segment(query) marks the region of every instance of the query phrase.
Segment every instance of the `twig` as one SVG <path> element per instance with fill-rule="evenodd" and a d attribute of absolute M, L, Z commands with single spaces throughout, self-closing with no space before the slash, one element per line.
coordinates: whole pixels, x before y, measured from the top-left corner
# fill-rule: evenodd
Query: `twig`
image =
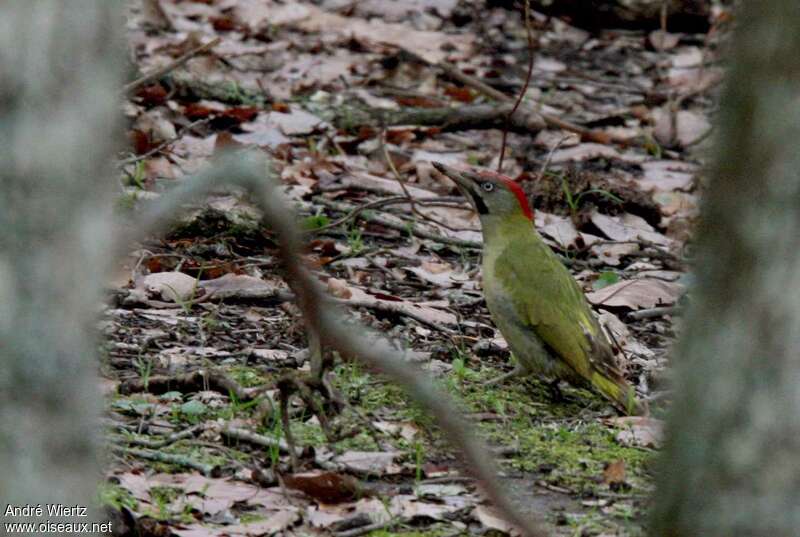
<path fill-rule="evenodd" d="M 278 440 L 253 432 L 243 429 L 229 426 L 225 426 L 220 432 L 223 436 L 236 440 L 250 443 L 262 447 L 268 448 L 273 448 L 277 447 L 282 453 L 290 453 L 290 447 L 286 442 L 279 439 Z M 302 450 L 296 450 L 297 455 L 300 455 Z"/>
<path fill-rule="evenodd" d="M 333 533 L 334 537 L 359 537 L 375 531 L 392 527 L 402 524 L 403 520 L 392 519 L 387 521 L 377 522 L 351 529 Z"/>
<path fill-rule="evenodd" d="M 455 332 L 427 318 L 401 306 L 402 302 L 395 302 L 384 300 L 355 300 L 331 299 L 332 302 L 354 308 L 361 307 L 386 313 L 391 313 L 409 317 L 431 328 L 442 332 L 448 335 L 455 335 Z"/>
<path fill-rule="evenodd" d="M 502 167 L 507 141 L 507 136 L 511 121 L 513 115 L 517 110 L 522 101 L 529 86 L 534 65 L 534 48 L 533 37 L 530 22 L 530 0 L 524 0 L 524 19 L 528 48 L 528 68 L 525 80 L 522 88 L 519 93 L 512 109 L 509 113 L 506 123 L 506 127 L 502 130 L 502 138 L 497 171 L 498 173 L 502 173 Z"/>
<path fill-rule="evenodd" d="M 380 134 L 379 139 L 380 145 L 384 158 L 393 174 L 396 181 L 399 185 L 410 205 L 412 213 L 425 220 L 430 221 L 440 226 L 452 231 L 458 231 L 458 230 L 428 215 L 423 214 L 418 210 L 414 199 L 406 187 L 405 182 L 396 167 L 388 151 L 387 145 L 385 141 L 386 130 L 384 128 Z"/>
<path fill-rule="evenodd" d="M 162 151 L 167 147 L 182 138 L 185 133 L 197 126 L 201 124 L 207 123 L 212 119 L 208 118 L 204 118 L 195 121 L 181 128 L 174 137 L 164 141 L 157 146 L 143 154 L 139 155 L 135 155 L 122 160 L 117 163 L 117 167 L 123 167 L 146 159 Z"/>
<path fill-rule="evenodd" d="M 198 433 L 203 427 L 203 425 L 195 425 L 184 430 L 173 433 L 157 440 L 148 438 L 131 437 L 123 435 L 115 435 L 113 438 L 127 443 L 132 445 L 136 445 L 152 449 L 159 449 L 166 446 L 181 440 L 192 437 Z"/>
<path fill-rule="evenodd" d="M 537 522 L 519 510 L 503 490 L 491 459 L 487 457 L 488 448 L 467 425 L 448 396 L 434 385 L 429 376 L 405 359 L 384 340 L 366 338 L 353 332 L 332 309 L 318 283 L 306 270 L 298 253 L 301 242 L 296 229 L 296 221 L 288 212 L 282 197 L 278 194 L 274 172 L 261 160 L 247 159 L 237 155 L 223 160 L 219 165 L 160 198 L 137 228 L 141 232 L 155 231 L 173 218 L 175 213 L 184 203 L 223 181 L 235 183 L 250 188 L 264 213 L 264 220 L 281 238 L 279 245 L 289 281 L 298 299 L 298 304 L 305 317 L 308 326 L 322 337 L 323 341 L 341 353 L 359 358 L 366 364 L 382 371 L 405 388 L 414 399 L 432 413 L 452 444 L 462 452 L 465 470 L 478 479 L 485 493 L 505 519 L 514 524 L 525 537 L 544 537 L 546 533 Z"/>
<path fill-rule="evenodd" d="M 444 244 L 473 248 L 482 248 L 482 243 L 477 241 L 447 237 L 427 231 L 412 223 L 404 224 L 378 214 L 360 212 L 356 215 L 367 221 L 379 224 L 389 228 L 404 232 L 408 232 L 415 236 Z M 354 211 L 357 207 L 351 205 L 346 203 L 320 198 L 314 198 L 314 201 L 333 209 L 347 213 Z"/>
<path fill-rule="evenodd" d="M 558 149 L 570 136 L 563 136 L 556 142 L 550 150 L 538 173 L 537 181 L 541 181 L 543 178 L 552 160 L 553 155 Z"/>
<path fill-rule="evenodd" d="M 110 447 L 114 452 L 120 455 L 129 455 L 147 460 L 177 465 L 193 469 L 209 477 L 219 477 L 221 474 L 221 468 L 217 465 L 211 465 L 202 463 L 184 456 L 146 449 L 128 448 L 114 445 Z"/>
<path fill-rule="evenodd" d="M 352 219 L 358 216 L 361 212 L 382 207 L 389 205 L 403 203 L 407 203 L 408 200 L 402 196 L 396 196 L 396 197 L 378 200 L 358 206 L 356 206 L 344 216 L 330 223 L 323 226 L 311 229 L 305 231 L 305 233 L 316 233 L 340 226 Z"/>
<path fill-rule="evenodd" d="M 145 392 L 160 394 L 173 391 L 189 392 L 203 390 L 213 390 L 227 396 L 233 394 L 241 402 L 254 399 L 254 394 L 244 388 L 220 370 L 211 369 L 209 370 L 200 370 L 178 376 L 151 376 L 146 383 L 140 379 L 129 380 L 120 384 L 118 390 L 120 394 L 125 395 L 132 393 Z"/>
<path fill-rule="evenodd" d="M 147 74 L 127 84 L 123 88 L 123 92 L 128 95 L 141 86 L 158 79 L 182 65 L 194 56 L 202 53 L 212 48 L 221 42 L 221 37 L 217 37 L 209 42 L 194 48 L 185 53 L 170 63 Z"/>
<path fill-rule="evenodd" d="M 667 307 L 657 307 L 630 312 L 626 315 L 629 320 L 638 320 L 654 318 L 680 313 L 681 308 L 677 306 L 671 306 Z"/>

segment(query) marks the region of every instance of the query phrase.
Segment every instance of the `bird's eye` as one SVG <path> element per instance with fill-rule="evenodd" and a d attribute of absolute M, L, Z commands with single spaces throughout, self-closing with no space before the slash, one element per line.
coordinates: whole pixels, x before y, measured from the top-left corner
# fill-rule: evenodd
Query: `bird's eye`
<path fill-rule="evenodd" d="M 494 184 L 490 182 L 483 182 L 481 186 L 484 191 L 486 192 L 490 192 L 494 190 Z"/>

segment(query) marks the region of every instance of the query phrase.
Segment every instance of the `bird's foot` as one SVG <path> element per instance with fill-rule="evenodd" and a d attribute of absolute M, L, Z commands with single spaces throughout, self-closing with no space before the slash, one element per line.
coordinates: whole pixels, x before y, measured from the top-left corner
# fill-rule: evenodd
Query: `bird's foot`
<path fill-rule="evenodd" d="M 550 394 L 550 397 L 553 402 L 560 403 L 566 402 L 566 398 L 561 390 L 559 386 L 560 381 L 561 380 L 557 379 L 547 383 L 548 390 Z"/>
<path fill-rule="evenodd" d="M 512 371 L 499 376 L 484 383 L 484 386 L 489 386 L 501 384 L 510 378 L 523 375 L 527 372 L 523 366 L 518 364 Z"/>

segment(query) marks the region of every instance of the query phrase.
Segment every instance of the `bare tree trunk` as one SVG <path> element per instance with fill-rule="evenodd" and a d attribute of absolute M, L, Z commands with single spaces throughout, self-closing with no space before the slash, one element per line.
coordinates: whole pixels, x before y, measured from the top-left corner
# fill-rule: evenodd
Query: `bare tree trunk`
<path fill-rule="evenodd" d="M 688 323 L 683 345 L 676 351 L 676 395 L 655 503 L 653 536 L 797 536 L 800 531 L 800 149 L 800 4 L 795 0 L 746 1 L 734 43 L 733 67 L 724 101 L 718 156 L 705 202 L 703 224 L 699 231 L 697 305 Z"/>
<path fill-rule="evenodd" d="M 57 1 L 53 0 L 10 0 L 0 3 L 0 357 L 0 496 L 4 515 L 7 508 L 50 503 L 90 507 L 99 473 L 95 441 L 98 412 L 94 326 L 100 298 L 98 291 L 106 272 L 112 185 L 109 165 L 116 140 L 119 113 L 117 103 L 121 57 L 119 2 L 104 0 Z M 19 518 L 2 516 L 2 524 Z M 71 522 L 90 522 L 86 517 Z"/>

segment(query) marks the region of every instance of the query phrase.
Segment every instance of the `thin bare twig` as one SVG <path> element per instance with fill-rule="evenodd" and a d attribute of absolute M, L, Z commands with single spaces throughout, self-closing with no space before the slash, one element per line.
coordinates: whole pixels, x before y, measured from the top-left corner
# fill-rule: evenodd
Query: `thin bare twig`
<path fill-rule="evenodd" d="M 399 185 L 410 205 L 412 213 L 423 219 L 434 223 L 451 231 L 460 231 L 431 216 L 425 214 L 418 210 L 414 199 L 408 190 L 403 179 L 390 156 L 385 139 L 386 130 L 384 128 L 380 134 L 379 139 L 384 158 L 393 174 L 396 181 Z"/>
<path fill-rule="evenodd" d="M 482 242 L 443 236 L 427 231 L 412 223 L 401 223 L 379 214 L 367 213 L 359 211 L 357 215 L 367 221 L 374 222 L 386 227 L 400 231 L 409 233 L 420 238 L 427 239 L 440 243 L 463 247 L 478 248 L 482 248 Z M 352 212 L 358 208 L 349 204 L 333 200 L 329 200 L 324 198 L 315 198 L 315 201 L 327 207 L 344 212 Z M 408 202 L 404 197 L 402 202 Z"/>
<path fill-rule="evenodd" d="M 185 133 L 197 126 L 211 121 L 211 118 L 204 118 L 195 121 L 183 127 L 171 138 L 162 142 L 157 146 L 143 154 L 139 155 L 135 155 L 122 160 L 117 163 L 118 168 L 131 164 L 133 164 L 146 159 L 162 151 L 167 147 L 182 138 Z"/>
<path fill-rule="evenodd" d="M 372 209 L 376 209 L 384 206 L 409 202 L 404 196 L 397 196 L 391 198 L 381 199 L 361 205 L 355 207 L 344 216 L 326 225 L 311 229 L 306 230 L 305 233 L 318 233 L 329 229 L 338 227 L 352 219 L 356 218 L 361 212 Z"/>
<path fill-rule="evenodd" d="M 508 129 L 509 131 L 512 116 L 517 110 L 523 99 L 531 80 L 534 63 L 534 44 L 530 21 L 530 0 L 524 0 L 524 21 L 526 32 L 528 51 L 528 65 L 526 77 L 522 88 L 519 93 L 512 109 L 509 113 L 506 122 L 506 126 L 502 132 L 502 139 L 499 157 L 497 172 L 502 174 L 502 168 L 507 141 Z"/>
<path fill-rule="evenodd" d="M 201 45 L 190 50 L 168 64 L 149 73 L 127 84 L 123 88 L 123 92 L 128 95 L 142 86 L 160 78 L 170 72 L 184 64 L 191 58 L 212 48 L 221 42 L 221 38 L 217 37 L 208 43 Z"/>

